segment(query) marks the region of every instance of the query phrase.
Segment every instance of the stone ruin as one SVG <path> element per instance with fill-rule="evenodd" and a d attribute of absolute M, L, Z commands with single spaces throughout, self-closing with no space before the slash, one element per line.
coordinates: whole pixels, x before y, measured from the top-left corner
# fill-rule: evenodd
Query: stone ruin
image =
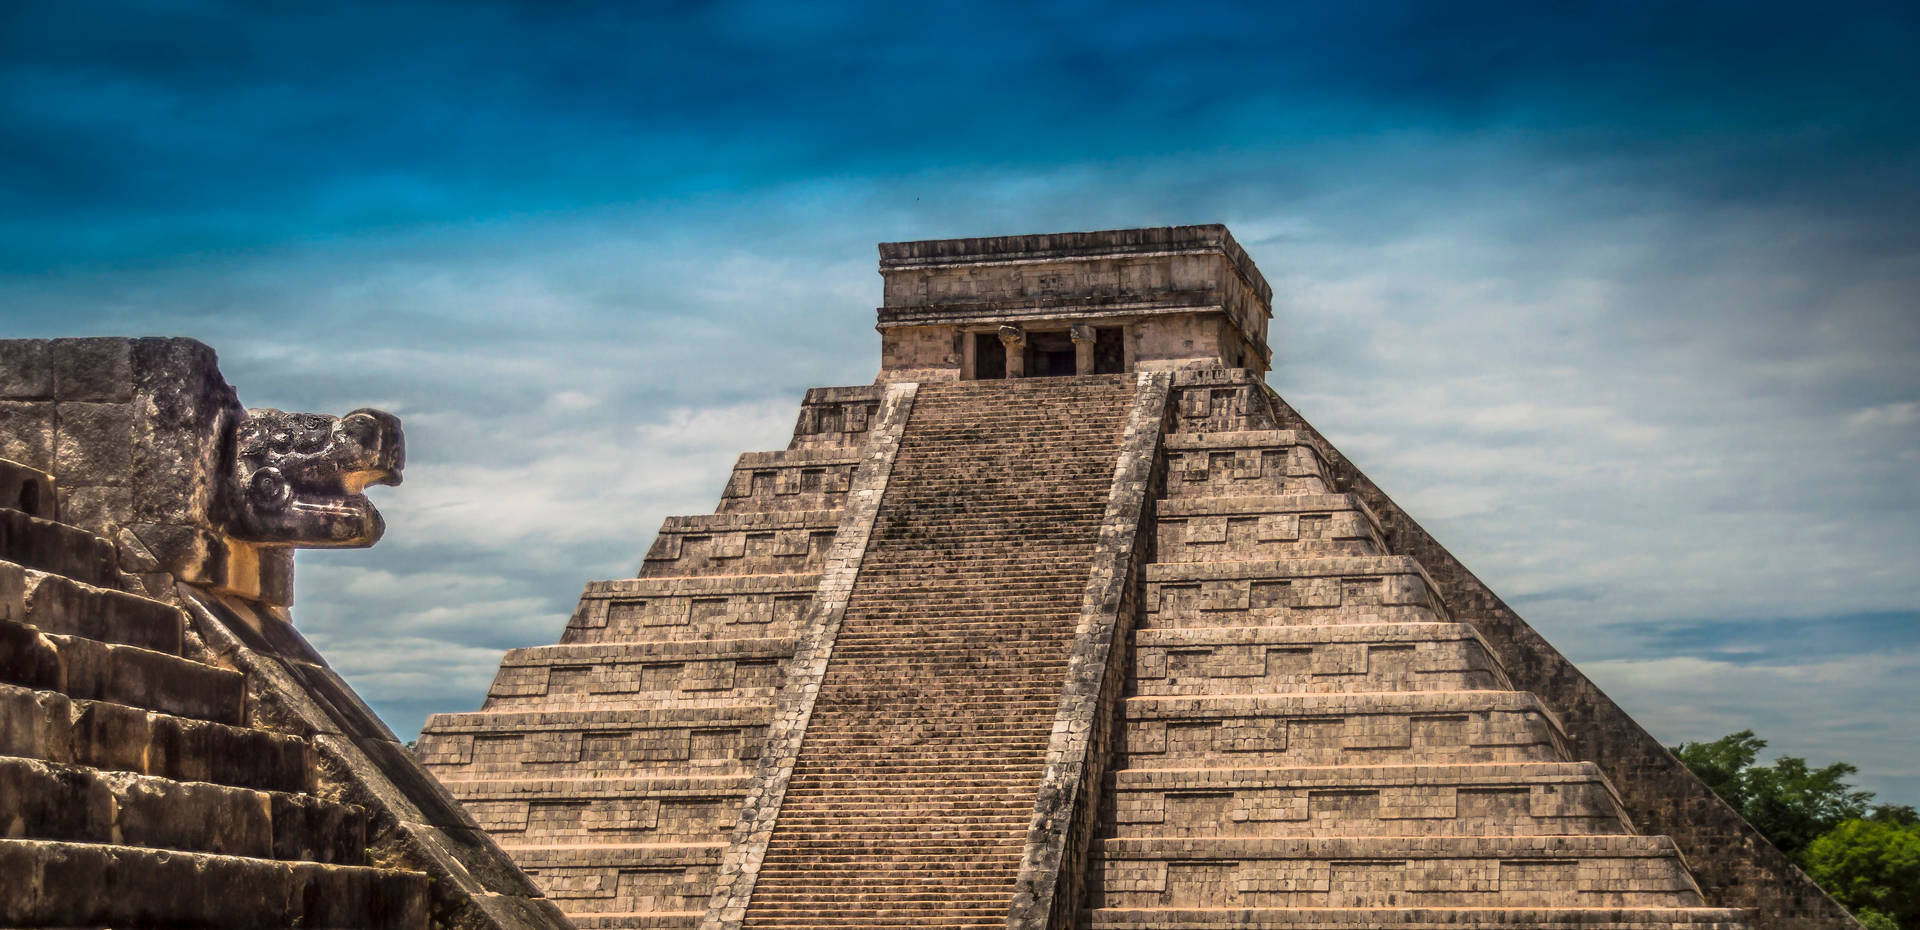
<path fill-rule="evenodd" d="M 397 418 L 362 409 L 342 417 L 242 407 L 209 348 L 190 339 L 0 340 L 0 825 L 0 926 L 556 930 L 570 926 L 291 624 L 293 548 L 371 546 L 385 528 L 362 489 L 401 481 L 405 445 Z"/>
<path fill-rule="evenodd" d="M 881 371 L 874 384 L 809 390 L 788 449 L 741 455 L 712 514 L 669 517 L 634 577 L 589 583 L 558 644 L 510 650 L 479 712 L 435 714 L 420 736 L 417 766 L 289 624 L 290 545 L 370 545 L 381 529 L 361 487 L 400 478 L 399 425 L 372 410 L 331 418 L 240 410 L 203 347 L 183 340 L 0 342 L 0 457 L 22 463 L 0 471 L 5 636 L 0 744 L 0 926 L 419 925 L 671 928 L 985 927 L 1120 930 L 1593 930 L 1845 928 L 1858 926 L 1266 386 L 1271 288 L 1222 226 L 882 244 Z M 222 890 L 259 875 L 243 919 Z"/>

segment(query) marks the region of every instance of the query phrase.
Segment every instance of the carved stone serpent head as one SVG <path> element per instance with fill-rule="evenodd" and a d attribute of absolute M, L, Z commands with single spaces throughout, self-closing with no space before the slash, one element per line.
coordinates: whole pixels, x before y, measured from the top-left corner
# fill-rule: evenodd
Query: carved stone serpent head
<path fill-rule="evenodd" d="M 399 485 L 404 464 L 404 439 L 398 418 L 383 411 L 362 408 L 341 417 L 258 408 L 249 410 L 235 430 L 233 463 L 227 482 L 232 537 L 268 546 L 300 548 L 356 548 L 374 545 L 384 532 L 384 520 L 362 492 L 369 485 Z"/>

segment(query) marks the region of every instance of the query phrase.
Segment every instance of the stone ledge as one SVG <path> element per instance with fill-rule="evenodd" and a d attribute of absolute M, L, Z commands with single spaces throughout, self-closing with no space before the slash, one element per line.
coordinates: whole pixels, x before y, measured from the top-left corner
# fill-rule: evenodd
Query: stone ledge
<path fill-rule="evenodd" d="M 634 597 L 719 596 L 738 594 L 811 593 L 817 588 L 822 574 L 814 572 L 757 575 L 711 576 L 676 578 L 632 578 L 590 582 L 581 596 L 583 600 Z"/>
<path fill-rule="evenodd" d="M 1481 712 L 1532 713 L 1548 721 L 1557 731 L 1562 729 L 1556 717 L 1532 693 L 1517 691 L 1410 691 L 1406 692 L 1306 693 L 1215 696 L 1141 696 L 1127 698 L 1122 704 L 1126 720 L 1179 720 L 1228 716 L 1286 717 L 1395 714 L 1450 714 Z"/>
<path fill-rule="evenodd" d="M 1506 860 L 1586 858 L 1678 858 L 1678 849 L 1667 836 L 1593 835 L 1434 837 L 1183 837 L 1104 839 L 1099 848 L 1105 860 L 1171 859 L 1226 860 L 1317 859 L 1392 860 L 1470 858 L 1494 858 Z"/>
<path fill-rule="evenodd" d="M 535 869 L 578 866 L 587 867 L 649 867 L 714 865 L 727 847 L 725 843 L 664 843 L 660 844 L 548 845 L 503 846 L 523 868 Z"/>
<path fill-rule="evenodd" d="M 1044 261 L 1161 254 L 1219 252 L 1259 295 L 1263 302 L 1271 301 L 1271 287 L 1224 225 L 1210 224 L 1061 233 L 892 242 L 879 244 L 881 272 L 952 265 Z"/>
<path fill-rule="evenodd" d="M 1106 908 L 1089 911 L 1091 930 L 1481 930 L 1748 930 L 1743 910 L 1719 908 L 1406 908 L 1390 907 L 1320 908 Z"/>
<path fill-rule="evenodd" d="M 1449 622 L 1429 623 L 1364 623 L 1296 626 L 1255 626 L 1160 628 L 1140 630 L 1135 635 L 1135 647 L 1153 646 L 1173 648 L 1208 645 L 1306 645 L 1324 643 L 1381 643 L 1481 641 L 1479 633 L 1469 624 Z"/>
<path fill-rule="evenodd" d="M 866 385 L 815 387 L 806 391 L 802 403 L 806 405 L 868 401 L 878 402 L 884 395 L 885 385 L 868 384 Z"/>
<path fill-rule="evenodd" d="M 678 533 L 685 534 L 753 530 L 796 529 L 831 529 L 838 525 L 841 511 L 837 509 L 821 510 L 703 514 L 665 517 L 660 530 L 660 534 Z"/>
<path fill-rule="evenodd" d="M 619 710 L 561 711 L 526 711 L 516 710 L 434 714 L 423 729 L 442 737 L 469 733 L 484 735 L 512 733 L 516 735 L 539 731 L 591 729 L 616 730 L 656 729 L 723 724 L 741 726 L 762 726 L 772 718 L 771 708 L 723 703 L 707 706 L 689 706 Z"/>
<path fill-rule="evenodd" d="M 794 641 L 793 637 L 717 639 L 690 641 L 662 641 L 562 644 L 511 649 L 506 653 L 501 663 L 503 667 L 538 667 L 559 664 L 629 664 L 666 659 L 709 660 L 744 658 L 787 658 L 793 653 Z"/>
<path fill-rule="evenodd" d="M 746 452 L 739 455 L 734 466 L 735 470 L 758 467 L 786 467 L 816 465 L 841 465 L 859 463 L 861 450 L 854 447 L 815 447 L 811 448 Z"/>
<path fill-rule="evenodd" d="M 713 776 L 658 776 L 644 777 L 618 776 L 602 778 L 498 778 L 443 781 L 464 801 L 567 799 L 590 799 L 636 797 L 705 797 L 723 795 L 743 795 L 751 783 L 750 776 L 743 774 Z"/>
<path fill-rule="evenodd" d="M 1189 581 L 1402 575 L 1417 575 L 1432 589 L 1434 584 L 1417 560 L 1406 556 L 1354 556 L 1272 560 L 1258 560 L 1154 564 L 1147 568 L 1146 579 L 1148 583 Z"/>
<path fill-rule="evenodd" d="M 1377 526 L 1378 522 L 1369 508 L 1354 495 L 1342 493 L 1301 493 L 1277 495 L 1238 495 L 1192 498 L 1170 498 L 1159 501 L 1158 510 L 1161 519 L 1207 516 L 1276 513 L 1313 513 L 1335 511 L 1361 511 Z"/>
<path fill-rule="evenodd" d="M 1182 451 L 1208 449 L 1230 449 L 1273 448 L 1296 446 L 1314 447 L 1307 434 L 1292 430 L 1245 430 L 1241 431 L 1174 433 L 1166 437 L 1165 446 L 1169 451 Z"/>
<path fill-rule="evenodd" d="M 1349 786 L 1446 786 L 1606 782 L 1598 767 L 1588 762 L 1537 762 L 1525 763 L 1437 764 L 1413 765 L 1143 769 L 1125 769 L 1114 772 L 1118 790 L 1162 790 L 1264 788 L 1325 788 Z"/>

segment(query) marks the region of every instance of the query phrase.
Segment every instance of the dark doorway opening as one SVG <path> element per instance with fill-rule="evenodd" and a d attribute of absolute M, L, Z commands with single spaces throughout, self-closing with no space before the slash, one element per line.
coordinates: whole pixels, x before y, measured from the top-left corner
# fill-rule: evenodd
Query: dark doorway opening
<path fill-rule="evenodd" d="M 1096 338 L 1094 352 L 1094 373 L 1101 374 L 1120 373 L 1125 371 L 1124 329 L 1120 327 L 1101 327 L 1096 329 Z"/>
<path fill-rule="evenodd" d="M 1027 377 L 1070 376 L 1077 373 L 1075 345 L 1066 331 L 1029 333 L 1025 360 Z"/>
<path fill-rule="evenodd" d="M 974 378 L 980 380 L 1002 379 L 1006 377 L 1006 351 L 996 333 L 978 333 L 974 335 L 975 341 L 974 366 Z"/>

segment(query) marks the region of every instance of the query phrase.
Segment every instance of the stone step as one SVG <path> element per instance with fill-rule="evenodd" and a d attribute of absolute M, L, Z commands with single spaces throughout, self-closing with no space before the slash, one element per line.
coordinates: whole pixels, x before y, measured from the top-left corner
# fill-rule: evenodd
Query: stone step
<path fill-rule="evenodd" d="M 260 791 L 201 782 L 188 782 L 10 757 L 0 757 L 0 795 L 9 799 L 10 837 L 82 843 L 108 843 L 260 858 L 362 865 L 365 859 L 367 815 L 363 809 L 304 794 Z"/>
<path fill-rule="evenodd" d="M 72 577 L 80 582 L 104 588 L 120 588 L 123 583 L 116 550 L 112 543 L 86 530 L 56 522 L 48 516 L 30 514 L 11 507 L 0 507 L 0 561 L 52 574 Z"/>
<path fill-rule="evenodd" d="M 517 734 L 546 731 L 607 730 L 616 728 L 639 729 L 765 725 L 772 714 L 768 709 L 729 702 L 711 702 L 703 705 L 636 712 L 599 710 L 573 710 L 563 706 L 536 710 L 508 710 L 434 714 L 429 718 L 428 731 L 442 735 L 460 733 L 491 734 L 511 732 Z"/>
<path fill-rule="evenodd" d="M 696 910 L 637 912 L 575 913 L 568 915 L 579 930 L 690 930 L 698 926 L 705 913 L 704 908 Z"/>
<path fill-rule="evenodd" d="M 0 754 L 38 759 L 56 763 L 136 773 L 183 781 L 199 781 L 238 787 L 311 794 L 314 788 L 310 746 L 302 739 L 270 732 L 169 715 L 107 702 L 71 699 L 58 693 L 0 684 Z"/>
<path fill-rule="evenodd" d="M 863 446 L 876 415 L 885 390 L 876 385 L 863 385 L 858 387 L 813 388 L 807 392 L 796 422 L 790 449 L 840 447 L 856 451 Z"/>
<path fill-rule="evenodd" d="M 17 620 L 42 631 L 131 646 L 177 655 L 182 652 L 186 617 L 178 608 L 145 597 L 76 581 L 62 576 L 0 563 L 0 617 Z"/>
<path fill-rule="evenodd" d="M 1230 908 L 1098 908 L 1088 913 L 1089 930 L 1682 930 L 1747 930 L 1743 912 L 1736 909 L 1706 908 L 1563 908 L 1485 907 L 1463 908 L 1409 906 L 1403 907 L 1325 908 L 1234 907 Z"/>
<path fill-rule="evenodd" d="M 1558 720 L 1531 693 L 1510 691 L 1434 691 L 1424 692 L 1241 695 L 1220 697 L 1134 697 L 1123 701 L 1124 724 L 1116 740 L 1121 768 L 1193 768 L 1201 759 L 1239 767 L 1255 764 L 1278 766 L 1562 761 L 1566 758 L 1564 732 Z"/>
<path fill-rule="evenodd" d="M 745 792 L 751 779 L 743 775 L 682 776 L 643 774 L 594 778 L 498 778 L 479 780 L 443 780 L 442 784 L 462 800 L 502 800 L 521 799 L 646 797 L 696 795 Z"/>
<path fill-rule="evenodd" d="M 1203 837 L 1108 839 L 1097 842 L 1091 879 L 1094 907 L 1157 907 L 1176 901 L 1187 907 L 1550 907 L 1699 907 L 1702 898 L 1671 840 L 1664 837 L 1605 835 L 1601 836 L 1451 837 L 1344 837 L 1276 838 Z"/>
<path fill-rule="evenodd" d="M 1165 563 L 1315 557 L 1385 555 L 1387 546 L 1378 519 L 1358 498 L 1348 494 L 1294 494 L 1174 499 L 1163 501 L 1158 509 L 1156 559 Z"/>
<path fill-rule="evenodd" d="M 959 804 L 950 802 L 922 811 L 904 813 L 892 805 L 845 809 L 797 816 L 785 821 L 793 825 L 806 824 L 843 824 L 856 829 L 864 829 L 875 824 L 970 823 L 976 818 L 999 817 L 1020 806 L 1010 800 L 997 803 Z"/>
<path fill-rule="evenodd" d="M 1262 768 L 1124 769 L 1114 773 L 1110 802 L 1112 835 L 1119 838 L 1160 836 L 1515 835 L 1589 835 L 1634 833 L 1612 788 L 1595 765 L 1579 763 Z"/>
<path fill-rule="evenodd" d="M 732 767 L 757 756 L 770 712 L 769 707 L 724 707 L 575 711 L 550 710 L 536 713 L 495 712 L 431 716 L 417 743 L 418 757 L 439 775 L 452 778 L 474 778 L 451 767 L 472 765 L 471 773 L 494 767 L 521 771 L 523 776 L 597 773 L 598 763 L 609 765 L 645 762 L 660 775 L 673 763 Z M 551 772 L 524 768 L 529 764 L 557 767 Z M 568 773 L 564 766 L 581 765 L 580 773 Z"/>
<path fill-rule="evenodd" d="M 875 930 L 905 930 L 928 927 L 929 923 L 926 914 L 914 912 L 882 912 L 878 916 L 866 913 L 814 916 L 811 911 L 775 911 L 762 918 L 756 914 L 743 925 L 749 930 L 768 928 L 860 927 Z M 1005 913 L 982 909 L 969 915 L 941 914 L 938 926 L 956 928 L 999 928 L 1005 926 Z"/>
<path fill-rule="evenodd" d="M 552 901 L 577 922 L 582 916 L 636 913 L 684 913 L 704 909 L 711 890 L 711 879 L 726 844 L 719 842 L 694 843 L 502 845 Z"/>
<path fill-rule="evenodd" d="M 442 782 L 480 824 L 502 842 L 530 845 L 553 844 L 565 841 L 599 844 L 618 843 L 688 842 L 722 836 L 732 829 L 750 780 L 744 773 L 720 777 L 636 777 L 529 779 L 503 779 L 495 781 L 450 781 Z"/>
<path fill-rule="evenodd" d="M 0 922 L 15 927 L 196 927 L 253 930 L 264 927 L 300 927 L 315 930 L 414 930 L 428 923 L 428 879 L 423 873 L 307 862 L 288 862 L 126 846 L 0 839 L 0 869 L 14 892 L 0 896 Z"/>
<path fill-rule="evenodd" d="M 1283 496 L 1295 493 L 1318 494 L 1333 492 L 1328 463 L 1304 433 L 1285 430 L 1252 430 L 1170 434 L 1163 440 L 1167 463 L 1166 498 Z"/>
<path fill-rule="evenodd" d="M 56 691 L 73 698 L 100 700 L 176 715 L 232 724 L 245 722 L 246 681 L 243 673 L 194 662 L 173 654 L 43 631 L 18 622 L 0 619 L 0 682 L 37 690 Z"/>
<path fill-rule="evenodd" d="M 509 650 L 493 681 L 483 713 L 500 710 L 524 711 L 556 701 L 579 710 L 684 707 L 704 702 L 769 704 L 783 679 L 783 662 L 791 656 L 795 641 L 790 636 L 746 639 L 720 639 L 692 642 L 662 641 L 619 643 L 570 644 Z"/>
<path fill-rule="evenodd" d="M 794 636 L 821 577 L 816 573 L 789 574 L 623 579 L 588 583 L 564 635 L 563 644 L 674 640 L 685 641 Z"/>
<path fill-rule="evenodd" d="M 702 574 L 758 574 L 794 571 L 818 571 L 835 534 L 840 518 L 840 510 L 715 514 L 668 517 L 642 563 L 641 577 Z"/>
<path fill-rule="evenodd" d="M 1413 690 L 1507 690 L 1512 684 L 1486 644 L 1469 625 L 1456 623 L 1353 624 L 1334 625 L 1158 629 L 1140 630 L 1134 636 L 1134 687 L 1142 695 L 1188 695 L 1286 692 L 1343 692 Z"/>
<path fill-rule="evenodd" d="M 1435 622 L 1449 619 L 1428 576 L 1416 560 L 1402 556 L 1376 556 L 1191 563 L 1159 563 L 1147 566 L 1143 627 L 1215 627 L 1324 624 L 1363 622 Z"/>

